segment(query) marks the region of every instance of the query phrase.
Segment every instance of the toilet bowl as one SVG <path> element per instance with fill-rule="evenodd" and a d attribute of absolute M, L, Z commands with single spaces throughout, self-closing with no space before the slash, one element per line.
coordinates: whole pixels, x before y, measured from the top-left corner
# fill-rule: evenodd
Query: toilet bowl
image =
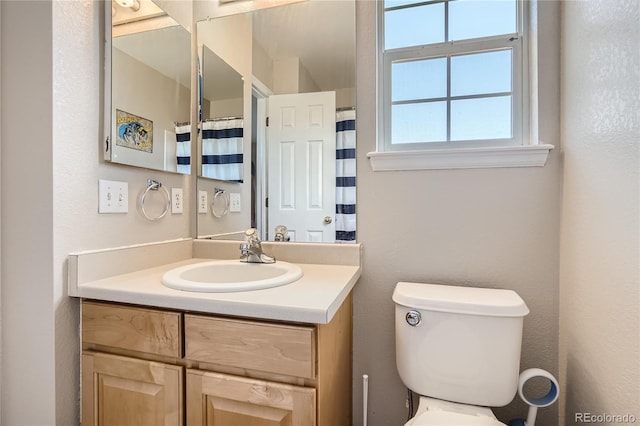
<path fill-rule="evenodd" d="M 491 410 L 485 407 L 455 403 L 422 396 L 419 400 L 418 409 L 415 414 L 404 426 L 473 426 L 477 425 L 490 426 L 505 426 L 505 424 L 498 421 Z"/>
<path fill-rule="evenodd" d="M 529 312 L 524 302 L 515 292 L 508 290 L 400 282 L 394 290 L 396 342 L 396 362 L 400 378 L 406 386 L 420 397 L 417 412 L 404 426 L 469 426 L 478 425 L 505 426 L 494 415 L 489 407 L 499 407 L 509 404 L 515 396 L 518 385 L 523 319 Z"/>

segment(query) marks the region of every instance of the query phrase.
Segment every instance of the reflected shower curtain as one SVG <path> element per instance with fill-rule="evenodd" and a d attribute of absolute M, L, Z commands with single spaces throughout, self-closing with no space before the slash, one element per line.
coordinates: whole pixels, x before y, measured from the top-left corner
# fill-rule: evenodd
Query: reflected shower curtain
<path fill-rule="evenodd" d="M 243 119 L 212 119 L 203 123 L 202 152 L 202 176 L 215 179 L 238 182 L 243 182 Z"/>
<path fill-rule="evenodd" d="M 336 242 L 343 243 L 355 243 L 356 239 L 356 113 L 354 109 L 336 112 L 336 217 L 335 221 L 336 229 Z"/>
<path fill-rule="evenodd" d="M 191 135 L 191 128 L 190 124 L 176 124 L 175 128 L 176 140 L 176 150 L 177 172 L 179 173 L 190 174 L 191 168 L 191 161 L 190 157 L 191 153 L 191 143 L 190 139 Z"/>

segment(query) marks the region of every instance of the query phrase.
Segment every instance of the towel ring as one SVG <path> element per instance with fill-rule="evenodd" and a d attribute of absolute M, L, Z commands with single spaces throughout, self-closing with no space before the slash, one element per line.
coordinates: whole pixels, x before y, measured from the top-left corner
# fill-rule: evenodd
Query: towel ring
<path fill-rule="evenodd" d="M 168 211 L 170 207 L 170 196 L 168 191 L 165 186 L 163 186 L 161 182 L 151 179 L 147 179 L 147 186 L 146 190 L 142 194 L 140 198 L 140 209 L 143 216 L 147 219 L 151 221 L 155 221 L 160 219 L 164 217 Z M 151 191 L 158 191 L 159 189 L 163 189 L 163 195 L 165 199 L 165 204 L 164 209 L 160 215 L 155 217 L 150 216 L 147 212 L 145 208 L 145 202 L 147 194 Z"/>
<path fill-rule="evenodd" d="M 225 216 L 229 213 L 230 207 L 230 197 L 226 190 L 217 188 L 215 188 L 213 199 L 211 203 L 211 210 L 213 215 L 217 218 L 221 218 Z M 222 211 L 218 208 L 221 206 L 216 207 L 216 202 L 222 202 Z"/>

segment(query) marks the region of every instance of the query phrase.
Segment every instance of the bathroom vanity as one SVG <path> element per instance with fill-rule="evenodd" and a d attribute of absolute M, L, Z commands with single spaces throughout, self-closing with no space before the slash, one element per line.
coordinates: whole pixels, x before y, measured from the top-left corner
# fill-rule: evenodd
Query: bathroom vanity
<path fill-rule="evenodd" d="M 300 280 L 280 287 L 246 292 L 204 293 L 186 292 L 165 287 L 159 282 L 162 274 L 181 265 L 217 258 L 231 258 L 236 255 L 237 243 L 191 240 L 171 243 L 171 247 L 139 246 L 101 252 L 71 254 L 69 265 L 69 288 L 71 295 L 81 297 L 82 379 L 82 423 L 88 425 L 209 425 L 226 424 L 328 426 L 351 424 L 352 360 L 352 289 L 360 274 L 360 246 L 283 243 L 269 248 L 279 257 L 300 265 L 304 274 Z M 99 256 L 113 266 L 101 272 Z M 156 251 L 164 254 L 152 262 L 149 254 Z M 170 252 L 185 259 L 162 259 Z M 112 262 L 120 257 L 129 261 Z"/>

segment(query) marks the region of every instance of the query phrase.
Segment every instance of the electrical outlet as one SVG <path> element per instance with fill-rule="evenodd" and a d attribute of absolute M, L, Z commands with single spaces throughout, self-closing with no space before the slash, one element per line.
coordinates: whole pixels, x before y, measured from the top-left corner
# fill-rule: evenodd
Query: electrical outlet
<path fill-rule="evenodd" d="M 230 193 L 230 202 L 229 211 L 232 212 L 240 212 L 241 210 L 241 202 L 240 193 Z"/>
<path fill-rule="evenodd" d="M 99 180 L 99 213 L 128 213 L 128 182 L 123 182 L 104 180 Z"/>
<path fill-rule="evenodd" d="M 172 207 L 171 208 L 172 214 L 178 214 L 183 213 L 184 200 L 183 197 L 183 188 L 171 188 L 171 196 L 172 204 L 171 202 Z"/>
<path fill-rule="evenodd" d="M 208 204 L 207 199 L 208 201 L 208 196 L 206 191 L 200 190 L 198 192 L 198 213 L 202 214 L 203 213 L 207 213 Z"/>

